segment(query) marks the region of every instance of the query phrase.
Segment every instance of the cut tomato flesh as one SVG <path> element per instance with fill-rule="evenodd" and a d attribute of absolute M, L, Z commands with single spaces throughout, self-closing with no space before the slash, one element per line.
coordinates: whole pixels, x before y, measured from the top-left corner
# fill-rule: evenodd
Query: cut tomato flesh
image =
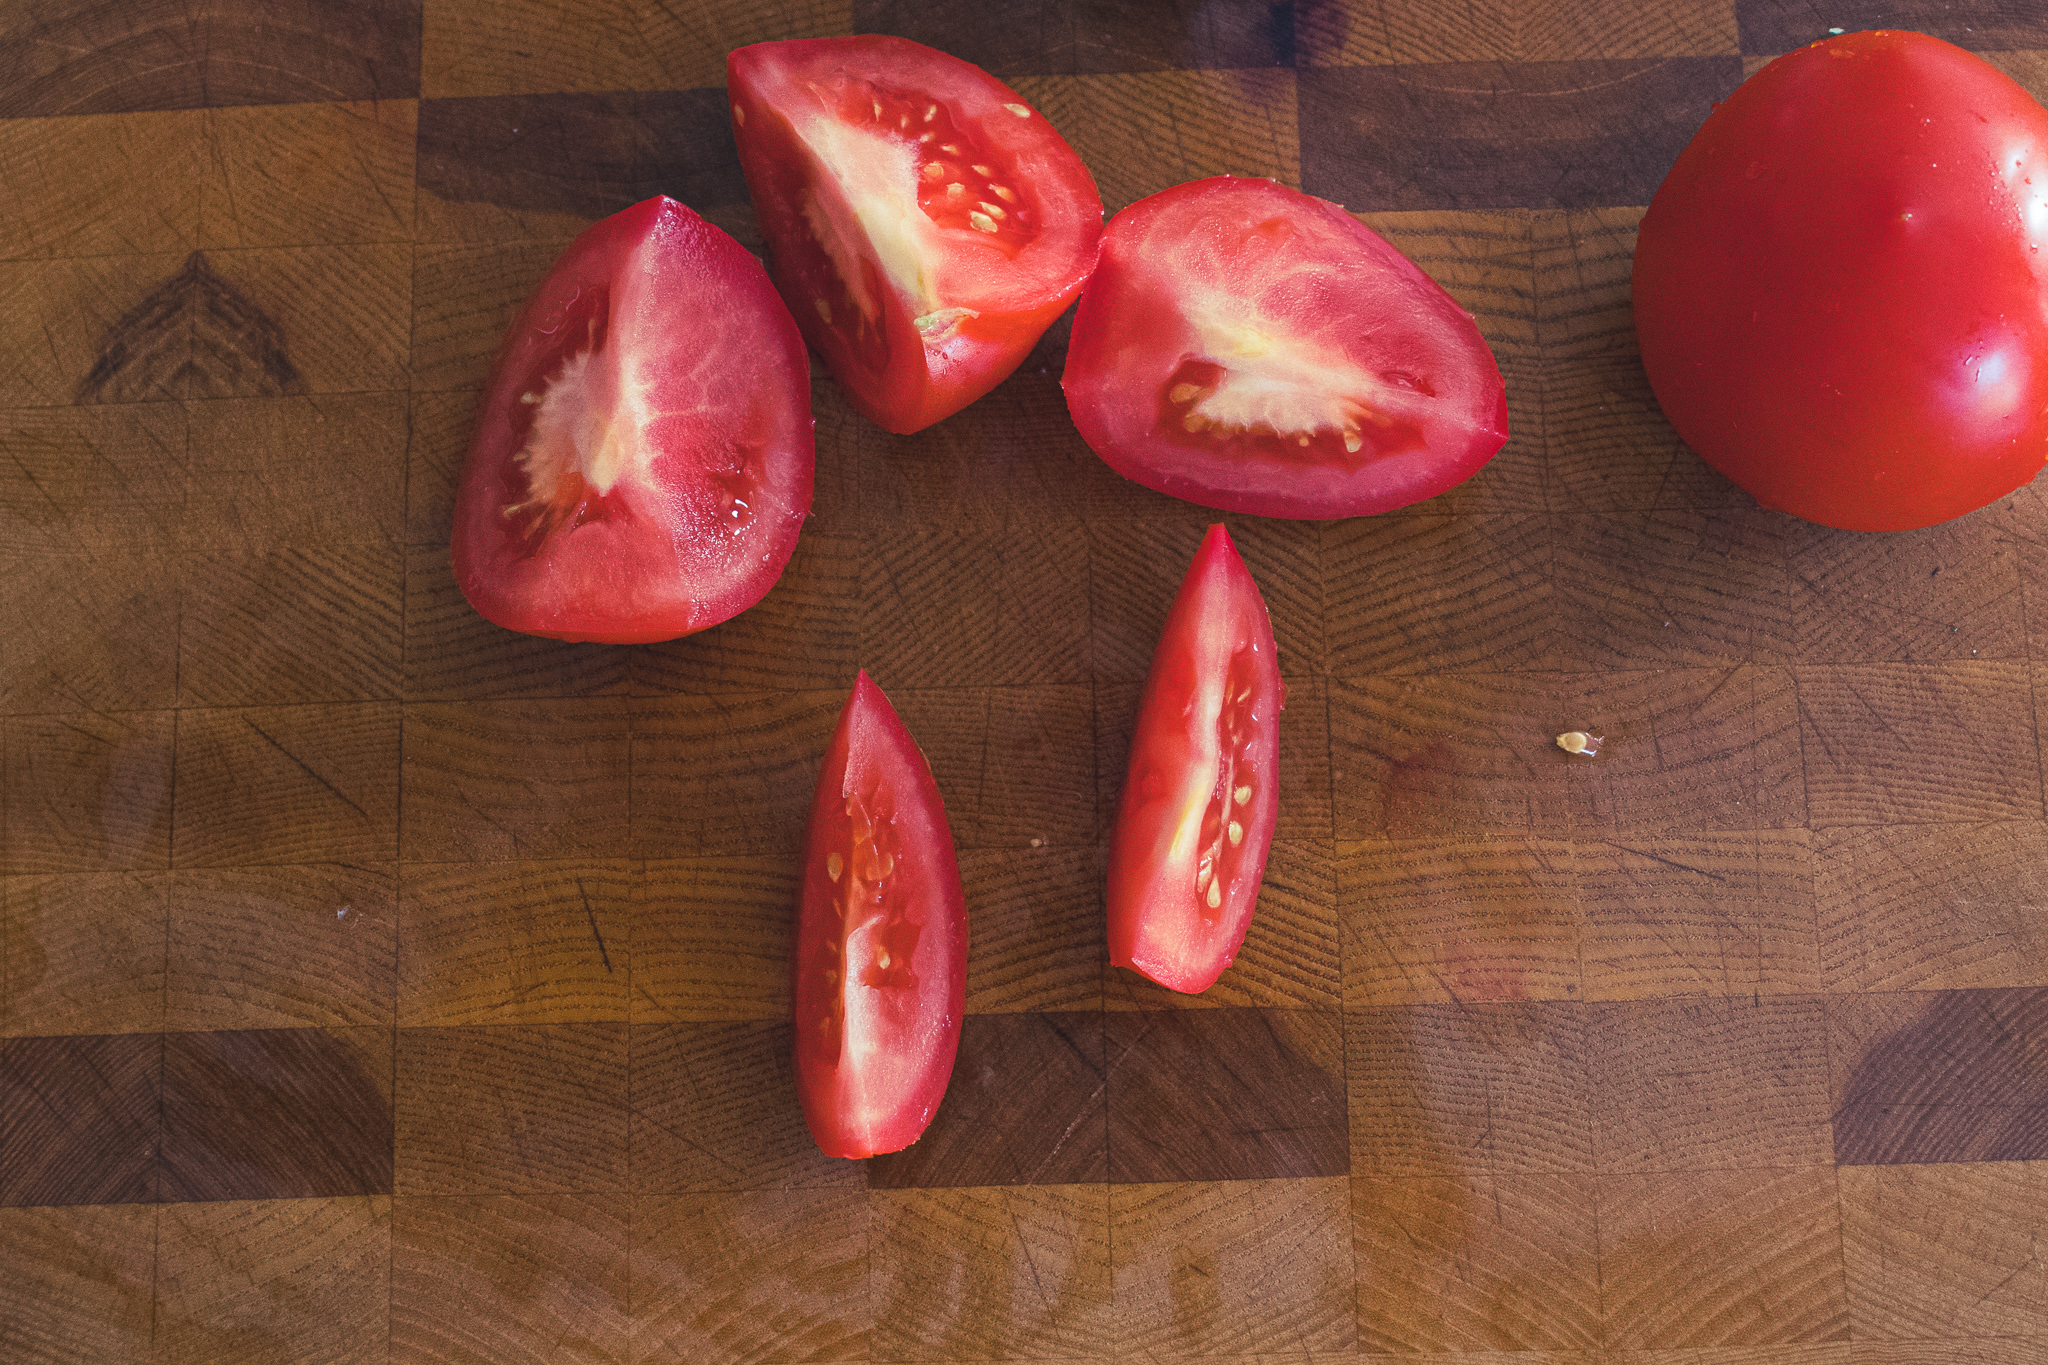
<path fill-rule="evenodd" d="M 935 783 L 918 750 L 881 692 L 862 672 L 828 749 L 811 815 L 791 972 L 798 1090 L 813 1137 L 829 1156 L 860 1157 L 901 1149 L 922 1134 L 943 1095 L 956 1053 L 964 1006 L 966 919 L 957 863 Z"/>
<path fill-rule="evenodd" d="M 1086 278 L 1100 226 L 1100 201 L 1078 157 L 1018 95 L 971 65 L 899 38 L 864 37 L 763 44 L 738 50 L 729 57 L 729 87 L 741 160 L 770 248 L 776 280 L 807 338 L 821 352 L 857 409 L 890 430 L 913 431 L 955 411 L 1007 376 Z"/>
<path fill-rule="evenodd" d="M 1231 964 L 1251 922 L 1277 815 L 1278 715 L 1284 700 L 1269 618 L 1253 581 L 1221 526 L 1211 528 L 1170 610 L 1146 685 L 1111 849 L 1107 894 L 1111 961 L 1184 993 L 1205 990 Z"/>
<path fill-rule="evenodd" d="M 457 581 L 483 616 L 510 629 L 567 639 L 630 643 L 669 639 L 717 624 L 764 596 L 788 561 L 810 503 L 814 465 L 807 367 L 800 338 L 759 264 L 738 244 L 675 201 L 656 198 L 604 220 L 574 241 L 514 321 L 486 391 L 455 509 L 452 552 Z"/>
<path fill-rule="evenodd" d="M 1098 265 L 1077 312 L 1063 383 L 1075 423 L 1088 444 L 1118 472 L 1149 487 L 1208 506 L 1272 516 L 1331 518 L 1385 511 L 1443 491 L 1478 471 L 1508 435 L 1505 390 L 1497 365 L 1472 319 L 1414 264 L 1340 208 L 1268 181 L 1219 177 L 1165 191 L 1122 210 L 1104 232 Z"/>

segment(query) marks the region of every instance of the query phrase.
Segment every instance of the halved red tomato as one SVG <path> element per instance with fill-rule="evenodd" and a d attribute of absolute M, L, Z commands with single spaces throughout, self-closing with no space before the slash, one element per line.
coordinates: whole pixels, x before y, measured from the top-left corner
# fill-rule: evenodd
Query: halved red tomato
<path fill-rule="evenodd" d="M 1184 184 L 1132 204 L 1111 219 L 1075 319 L 1063 384 L 1074 421 L 1088 444 L 1119 473 L 1150 488 L 1209 507 L 1278 517 L 1331 518 L 1382 512 L 1444 492 L 1474 474 L 1504 445 L 1508 432 L 1504 380 L 1473 319 L 1413 262 L 1338 206 L 1264 179 L 1218 177 Z"/>
<path fill-rule="evenodd" d="M 731 238 L 673 199 L 658 196 L 599 222 L 576 237 L 523 308 L 506 336 L 482 402 L 456 503 L 452 547 L 456 581 L 479 614 L 508 629 L 564 639 L 626 643 L 672 639 L 727 620 L 765 596 L 787 564 L 813 496 L 814 448 L 807 358 L 799 335 L 758 261 Z"/>
<path fill-rule="evenodd" d="M 1285 698 L 1269 614 L 1255 583 L 1223 525 L 1211 525 L 1170 608 L 1143 694 L 1109 859 L 1107 897 L 1110 960 L 1177 991 L 1204 991 L 1232 963 L 1251 922 L 1277 817 L 1278 720 Z"/>
<path fill-rule="evenodd" d="M 966 906 L 953 842 L 931 769 L 880 688 L 862 670 L 840 717 L 821 770 L 808 826 L 792 965 L 795 1066 L 799 1095 L 812 1136 L 826 1155 L 855 1158 L 899 1150 L 921 1136 L 944 1094 L 956 1056 L 964 1013 L 967 941 Z"/>
<path fill-rule="evenodd" d="M 912 433 L 958 411 L 1009 375 L 1077 292 L 1091 269 L 1103 218 L 1099 194 L 1078 155 L 1019 94 L 967 62 L 902 38 L 863 36 L 767 43 L 737 49 L 728 58 L 729 93 L 740 160 L 771 255 L 775 279 L 794 316 L 858 411 L 891 432 Z"/>

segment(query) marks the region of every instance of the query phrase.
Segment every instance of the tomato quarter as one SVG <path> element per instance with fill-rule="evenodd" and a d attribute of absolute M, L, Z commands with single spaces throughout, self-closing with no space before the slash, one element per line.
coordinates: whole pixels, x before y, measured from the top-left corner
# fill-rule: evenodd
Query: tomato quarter
<path fill-rule="evenodd" d="M 966 907 L 953 841 L 930 767 L 879 687 L 862 671 L 832 737 L 821 771 L 807 831 L 792 967 L 795 1069 L 801 1102 L 813 1137 L 827 1156 L 860 1157 L 900 1150 L 922 1135 L 945 1092 L 958 1048 L 964 1012 L 967 941 Z"/>
<path fill-rule="evenodd" d="M 813 495 L 814 451 L 807 362 L 800 337 L 757 260 L 726 235 L 674 200 L 656 197 L 595 224 L 571 244 L 522 309 L 503 344 L 485 394 L 456 501 L 452 551 L 456 580 L 478 613 L 508 629 L 571 640 L 643 642 L 675 638 L 727 620 L 765 596 L 788 562 Z"/>
<path fill-rule="evenodd" d="M 728 58 L 729 93 L 740 160 L 771 254 L 775 279 L 806 338 L 820 352 L 856 410 L 890 431 L 912 433 L 958 411 L 1009 375 L 1080 288 L 1092 265 L 1102 219 L 1099 195 L 1079 157 L 1021 96 L 971 64 L 903 38 L 867 36 L 767 43 L 737 49 Z"/>
<path fill-rule="evenodd" d="M 1508 437 L 1505 390 L 1497 364 L 1470 315 L 1400 252 L 1337 206 L 1266 180 L 1220 177 L 1184 184 L 1135 203 L 1112 218 L 1076 316 L 1063 383 L 1073 420 L 1091 447 L 1120 474 L 1161 492 L 1222 510 L 1298 518 L 1342 517 L 1390 510 L 1446 491 L 1481 469 Z"/>
<path fill-rule="evenodd" d="M 1864 32 L 1835 37 L 1777 59 L 1743 84 L 1708 118 L 1659 187 L 1641 223 L 1633 270 L 1634 310 L 1643 363 L 1658 400 L 1679 434 L 1699 455 L 1768 506 L 1829 526 L 1866 531 L 1912 529 L 1963 515 L 2029 482 L 2048 456 L 2048 110 L 1993 66 L 1958 48 L 1915 32 Z"/>
<path fill-rule="evenodd" d="M 1278 720 L 1285 697 L 1269 614 L 1256 585 L 1222 524 L 1210 527 L 1171 606 L 1145 685 L 1110 854 L 1107 897 L 1110 960 L 1178 991 L 1193 993 L 1208 988 L 1233 961 L 1251 922 L 1277 817 Z"/>

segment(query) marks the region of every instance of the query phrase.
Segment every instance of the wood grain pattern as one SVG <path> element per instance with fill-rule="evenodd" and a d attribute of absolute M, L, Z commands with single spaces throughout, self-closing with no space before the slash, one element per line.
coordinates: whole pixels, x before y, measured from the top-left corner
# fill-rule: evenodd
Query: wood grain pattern
<path fill-rule="evenodd" d="M 401 1029 L 397 1032 L 394 1177 L 396 1192 L 407 1196 L 487 1193 L 530 1194 L 621 1191 L 626 1178 L 628 1036 L 624 1022 L 500 1027 Z"/>
<path fill-rule="evenodd" d="M 0 1007 L 0 1035 L 151 1033 L 166 1027 L 167 874 L 86 873 L 0 878 L 0 946 L 4 946 L 5 995 Z"/>
<path fill-rule="evenodd" d="M 375 1197 L 172 1204 L 162 1211 L 156 1246 L 157 1321 L 153 1344 L 156 1361 L 183 1362 L 268 1354 L 281 1359 L 343 1365 L 388 1360 L 390 1311 L 391 1199 Z"/>
<path fill-rule="evenodd" d="M 392 1359 L 441 1365 L 541 1364 L 559 1359 L 618 1360 L 626 1357 L 628 1266 L 625 1237 L 631 1208 L 623 1196 L 533 1195 L 453 1198 L 398 1197 L 391 1202 L 390 1337 Z"/>
<path fill-rule="evenodd" d="M 2034 1365 L 2048 1354 L 2048 1289 L 2037 1254 L 2048 1165 L 2042 773 L 2034 705 L 2048 619 L 2048 506 L 2031 487 L 1943 528 L 1861 537 L 1766 514 L 1677 440 L 1641 371 L 1628 295 L 1637 221 L 1673 154 L 1737 77 L 1834 26 L 1920 27 L 1964 44 L 2048 95 L 2048 33 L 2034 9 L 1994 0 L 1616 4 L 1041 0 L 996 7 L 837 0 L 206 5 L 39 0 L 0 19 L 0 1356 L 29 1361 L 1015 1361 L 1068 1365 Z M 977 60 L 1014 83 L 1086 157 L 1109 209 L 1202 174 L 1264 174 L 1344 201 L 1472 311 L 1506 378 L 1513 439 L 1474 480 L 1391 516 L 1315 524 L 1224 516 L 1272 608 L 1285 680 L 1281 830 L 1240 959 L 1208 994 L 1181 998 L 1105 962 L 1100 889 L 1138 698 L 1167 606 L 1211 512 L 1122 480 L 1079 441 L 1061 393 L 1068 321 L 982 402 L 912 438 L 874 429 L 816 366 L 817 497 L 792 564 L 763 603 L 711 632 L 653 647 L 572 646 L 505 633 L 470 610 L 449 570 L 448 525 L 480 387 L 509 318 L 569 239 L 607 212 L 668 192 L 761 252 L 719 88 L 734 43 L 893 30 Z M 930 1132 L 905 1154 L 856 1164 L 816 1152 L 789 1075 L 787 966 L 800 834 L 831 727 L 857 668 L 875 673 L 931 759 L 960 846 L 972 935 L 961 1064 Z M 1606 736 L 1597 760 L 1554 747 L 1569 727 Z"/>

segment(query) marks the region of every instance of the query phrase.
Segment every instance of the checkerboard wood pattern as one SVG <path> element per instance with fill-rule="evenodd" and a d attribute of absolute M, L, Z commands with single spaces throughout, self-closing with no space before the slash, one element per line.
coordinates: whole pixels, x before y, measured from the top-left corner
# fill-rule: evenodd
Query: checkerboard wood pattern
<path fill-rule="evenodd" d="M 1659 416 L 1633 349 L 1627 271 L 1640 208 L 1708 108 L 1767 58 L 1840 27 L 1916 27 L 1971 47 L 2048 96 L 2048 10 L 2017 0 L 1414 0 L 1025 0 L 983 6 L 871 0 L 213 0 L 205 6 L 32 0 L 0 9 L 0 1350 L 6 1362 L 1509 1361 L 1540 1365 L 2025 1365 L 2048 1357 L 2048 831 L 2038 714 L 2048 661 L 2048 508 L 2035 488 L 1939 529 L 1858 537 L 1767 514 L 1687 452 Z M 1099 883 L 1138 690 L 1172 589 L 1212 514 L 1122 482 L 1074 435 L 1059 392 L 1063 326 L 1008 383 L 951 421 L 904 439 L 865 424 L 819 375 L 817 508 L 781 585 L 740 619 L 667 646 L 571 646 L 500 632 L 468 610 L 448 570 L 448 517 L 476 393 L 510 313 L 581 226 L 655 192 L 676 195 L 759 251 L 719 88 L 732 45 L 858 31 L 901 32 L 987 66 L 1037 102 L 1091 164 L 1109 208 L 1213 172 L 1267 175 L 1349 205 L 1475 312 L 1507 375 L 1514 439 L 1478 478 L 1433 502 L 1371 520 L 1230 523 L 1272 609 L 1289 690 L 1282 817 L 1258 917 L 1239 963 L 1203 998 L 1176 998 L 1105 964 Z M 806 1137 L 788 1076 L 784 970 L 802 819 L 831 723 L 858 666 L 876 675 L 929 755 L 951 812 L 971 909 L 969 1015 L 951 1091 L 923 1142 L 867 1164 L 823 1159 Z M 1549 742 L 1568 727 L 1607 735 L 1598 760 L 1570 760 Z"/>

